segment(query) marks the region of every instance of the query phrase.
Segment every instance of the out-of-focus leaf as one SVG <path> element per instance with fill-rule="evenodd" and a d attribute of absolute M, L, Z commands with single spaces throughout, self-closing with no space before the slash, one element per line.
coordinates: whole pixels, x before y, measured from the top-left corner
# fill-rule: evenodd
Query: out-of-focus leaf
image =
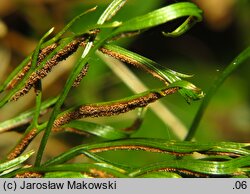
<path fill-rule="evenodd" d="M 250 58 L 250 47 L 248 47 L 240 53 L 228 66 L 218 77 L 211 86 L 206 96 L 202 102 L 196 114 L 185 140 L 191 140 L 195 134 L 196 131 L 200 121 L 210 101 L 218 89 L 227 78 L 244 63 L 244 62 Z"/>
<path fill-rule="evenodd" d="M 232 176 L 232 178 L 249 178 L 249 176 L 245 175 L 235 175 L 237 176 Z"/>
<path fill-rule="evenodd" d="M 44 178 L 88 178 L 88 177 L 80 172 L 72 172 L 69 171 L 65 172 L 49 172 L 45 174 Z"/>
<path fill-rule="evenodd" d="M 0 124 L 0 133 L 4 132 L 10 129 L 11 129 L 24 125 L 32 120 L 35 110 L 36 109 L 32 109 L 28 111 L 23 113 L 16 117 L 5 121 L 1 123 Z M 53 99 L 48 100 L 42 103 L 41 107 L 41 111 L 40 114 L 42 114 L 45 110 L 54 105 L 57 100 L 57 98 L 53 98 Z"/>
<path fill-rule="evenodd" d="M 15 70 L 13 70 L 4 82 L 4 83 L 0 85 L 0 93 L 2 93 L 6 88 L 10 82 L 24 67 L 29 61 L 32 55 L 31 53 L 30 55 L 25 58 L 21 63 L 21 64 L 17 66 Z"/>
<path fill-rule="evenodd" d="M 18 157 L 9 161 L 5 162 L 0 164 L 0 172 L 2 172 L 9 169 L 19 165 L 21 164 L 29 158 L 34 152 L 35 151 L 29 151 L 29 152 Z"/>
<path fill-rule="evenodd" d="M 71 128 L 84 132 L 97 136 L 103 138 L 111 140 L 122 139 L 128 137 L 128 134 L 125 133 L 112 127 L 111 126 L 94 123 L 83 121 L 78 120 L 74 120 L 69 123 L 63 126 L 63 127 L 67 128 Z"/>

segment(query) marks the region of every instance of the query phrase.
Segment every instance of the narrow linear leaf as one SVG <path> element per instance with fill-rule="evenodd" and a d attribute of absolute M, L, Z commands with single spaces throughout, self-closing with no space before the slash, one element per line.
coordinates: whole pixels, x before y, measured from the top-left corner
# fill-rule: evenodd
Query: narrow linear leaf
<path fill-rule="evenodd" d="M 182 88 L 179 92 L 185 98 L 188 103 L 192 100 L 198 100 L 204 97 L 204 93 L 198 88 L 194 85 L 186 81 L 181 83 L 179 82 L 182 78 L 186 78 L 191 76 L 187 75 L 176 72 L 165 67 L 153 61 L 133 52 L 127 50 L 118 46 L 109 44 L 105 44 L 100 50 L 102 52 L 122 61 L 135 66 L 142 69 L 157 78 L 165 82 L 165 83 L 172 84 L 174 83 Z"/>
<path fill-rule="evenodd" d="M 64 90 L 61 93 L 56 103 L 52 113 L 49 120 L 42 139 L 41 142 L 40 146 L 38 150 L 35 166 L 40 166 L 40 165 L 45 148 L 50 134 L 55 120 L 57 117 L 60 111 L 60 109 L 69 92 L 77 77 L 90 58 L 90 57 L 109 37 L 109 36 L 105 38 L 96 43 L 91 49 L 86 49 L 86 46 L 83 53 L 85 57 L 82 56 L 77 62 L 67 80 L 65 86 Z M 95 37 L 90 41 L 94 41 Z"/>
<path fill-rule="evenodd" d="M 197 22 L 202 20 L 202 12 L 195 4 L 187 2 L 183 2 L 181 3 L 176 3 L 159 9 L 151 12 L 142 16 L 137 17 L 127 21 L 123 23 L 123 25 L 117 28 L 118 29 L 114 32 L 117 34 L 121 33 L 134 31 L 141 30 L 149 28 L 169 22 L 178 18 L 185 17 L 193 16 Z M 187 29 L 189 28 L 184 28 Z"/>
<path fill-rule="evenodd" d="M 18 116 L 0 123 L 0 133 L 2 133 L 11 129 L 24 125 L 28 123 L 32 120 L 35 110 L 36 109 L 32 109 L 28 111 L 23 113 Z M 55 98 L 46 101 L 42 103 L 41 108 L 40 114 L 44 114 L 42 113 L 45 112 L 47 111 L 45 110 L 54 105 L 57 100 L 57 98 Z"/>
<path fill-rule="evenodd" d="M 47 32 L 45 33 L 38 43 L 38 44 L 35 49 L 35 50 L 31 56 L 31 67 L 29 71 L 27 72 L 25 76 L 28 77 L 30 76 L 33 71 L 36 67 L 39 53 L 41 47 L 47 37 L 53 32 L 54 28 L 52 28 Z M 0 101 L 0 107 L 2 107 L 12 96 L 15 92 L 13 92 L 6 96 L 6 98 Z M 28 58 L 26 58 L 20 66 L 21 67 L 25 66 L 26 64 L 25 62 L 27 61 L 28 63 Z M 10 77 L 11 79 L 7 78 L 8 81 L 12 81 L 10 80 L 15 77 L 12 73 Z M 2 86 L 2 90 L 10 83 L 8 82 Z M 18 66 L 16 69 L 21 70 Z M 16 73 L 20 73 L 15 70 L 14 71 Z M 0 89 L 1 91 L 1 87 Z M 24 84 L 24 81 L 23 82 Z"/>
<path fill-rule="evenodd" d="M 45 33 L 45 34 L 40 40 L 36 48 L 35 49 L 35 50 L 32 56 L 31 66 L 30 71 L 34 70 L 37 64 L 38 57 L 40 49 L 46 38 L 54 31 L 54 27 L 52 27 L 49 31 Z"/>
<path fill-rule="evenodd" d="M 12 177 L 16 175 L 14 174 L 21 174 L 27 172 L 31 172 L 50 173 L 66 172 L 69 173 L 75 172 L 86 173 L 92 175 L 95 177 L 106 178 L 110 178 L 115 177 L 120 178 L 124 178 L 129 177 L 123 172 L 125 171 L 120 171 L 115 168 L 112 166 L 106 164 L 98 163 L 93 164 L 89 163 L 77 163 L 73 164 L 66 164 L 51 166 L 28 168 L 22 169 L 12 173 L 2 176 L 5 178 Z"/>
<path fill-rule="evenodd" d="M 91 152 L 87 150 L 83 149 L 80 149 L 76 151 L 70 151 L 67 153 L 65 153 L 58 157 L 53 158 L 50 160 L 44 163 L 42 166 L 47 166 L 63 164 L 64 163 L 78 155 L 83 154 L 87 157 L 92 160 L 96 163 L 103 164 L 105 164 L 123 173 L 125 173 L 126 170 L 131 170 L 132 168 L 131 166 L 115 163 L 107 159 L 106 159 L 99 155 Z M 65 156 L 67 157 L 64 157 Z"/>
<path fill-rule="evenodd" d="M 250 160 L 250 156 L 242 156 L 242 157 L 223 162 L 206 161 L 194 159 L 189 159 L 185 158 L 176 160 L 177 159 L 170 159 L 166 161 L 160 163 L 148 165 L 133 172 L 129 173 L 129 176 L 138 176 L 149 172 L 162 170 L 169 171 L 173 171 L 181 173 L 186 173 L 190 174 L 195 173 L 192 175 L 197 177 L 196 173 L 200 174 L 201 178 L 207 175 L 214 176 L 231 176 L 235 175 L 244 174 L 250 171 L 249 164 Z"/>
<path fill-rule="evenodd" d="M 30 158 L 31 155 L 34 154 L 34 151 L 29 151 L 29 152 L 18 157 L 14 159 L 0 164 L 0 172 L 2 172 L 9 169 L 19 165 L 21 164 L 29 158 Z"/>
<path fill-rule="evenodd" d="M 128 0 L 114 0 L 114 2 L 113 0 L 102 14 L 99 19 L 98 18 L 97 24 L 103 24 L 107 21 L 111 19 L 122 7 L 126 2 Z"/>
<path fill-rule="evenodd" d="M 250 155 L 250 150 L 243 148 L 249 146 L 249 144 L 245 144 L 229 142 L 213 143 L 206 143 L 188 142 L 168 141 L 161 139 L 155 139 L 131 138 L 133 139 L 120 140 L 109 142 L 105 142 L 80 146 L 75 148 L 77 149 L 75 150 L 84 148 L 85 149 L 96 152 L 100 152 L 110 150 L 114 150 L 118 149 L 129 150 L 138 149 L 151 152 L 162 152 L 162 153 L 166 152 L 176 154 L 180 153 L 181 154 L 189 154 L 195 152 L 205 153 L 208 152 L 216 154 L 217 152 L 226 153 L 230 153 L 242 155 Z"/>
<path fill-rule="evenodd" d="M 203 143 L 184 141 L 185 142 L 177 141 L 168 141 L 163 139 L 131 138 L 130 139 L 120 140 L 105 142 L 90 144 L 85 144 L 77 146 L 71 149 L 66 152 L 61 154 L 46 162 L 44 165 L 58 164 L 63 163 L 71 159 L 80 154 L 84 154 L 92 159 L 96 161 L 100 161 L 98 156 L 97 159 L 95 154 L 92 157 L 91 153 L 98 153 L 114 150 L 138 150 L 150 152 L 156 152 L 176 155 L 191 154 L 195 152 L 198 152 L 202 154 L 218 155 L 223 154 L 230 156 L 230 155 L 235 156 L 250 156 L 250 150 L 246 149 L 250 144 L 245 143 L 223 142 L 207 143 Z M 107 162 L 107 161 L 100 159 L 103 161 Z"/>
<path fill-rule="evenodd" d="M 46 56 L 39 66 L 36 66 L 35 72 L 30 71 L 26 72 L 24 77 L 19 81 L 15 87 L 8 92 L 1 100 L 0 103 L 0 107 L 4 106 L 4 105 L 14 97 L 18 99 L 21 96 L 27 93 L 31 88 L 34 83 L 40 79 L 42 79 L 42 77 L 37 76 L 37 72 L 42 69 L 47 62 L 60 50 L 70 43 L 72 40 L 72 38 L 66 38 L 62 40 L 61 39 L 60 45 L 55 48 L 50 54 Z M 24 87 L 25 89 L 25 91 L 23 94 Z M 36 75 L 34 79 L 34 74 Z M 25 87 L 29 86 L 26 89 Z M 31 76 L 33 73 L 33 77 Z M 27 65 L 26 63 L 25 65 Z"/>
<path fill-rule="evenodd" d="M 96 163 L 101 163 L 105 164 L 103 163 L 110 165 L 108 166 L 112 166 L 119 171 L 124 172 L 127 170 L 131 170 L 132 168 L 131 166 L 125 165 L 118 163 L 113 162 L 99 155 L 89 151 L 85 150 L 81 150 L 80 152 L 86 156 L 91 159 Z M 51 165 L 51 164 L 55 165 L 56 164 L 61 164 L 59 163 L 54 163 L 49 161 L 45 163 L 47 164 L 45 165 Z M 50 160 L 53 161 L 53 160 L 54 159 Z"/>
<path fill-rule="evenodd" d="M 97 7 L 94 7 L 78 15 L 71 20 L 64 28 L 51 39 L 43 44 L 42 46 L 43 48 L 56 42 L 70 29 L 70 26 L 71 28 L 73 24 L 74 25 L 77 21 L 78 20 L 83 16 L 96 10 Z"/>
<path fill-rule="evenodd" d="M 61 127 L 66 128 L 72 128 L 76 130 L 88 133 L 99 137 L 111 140 L 120 139 L 122 139 L 128 137 L 128 134 L 125 133 L 114 128 L 110 126 L 93 123 L 84 121 L 74 120 L 63 126 Z"/>
<path fill-rule="evenodd" d="M 24 59 L 18 67 L 15 67 L 17 68 L 13 70 L 7 78 L 1 86 L 0 84 L 0 93 L 2 93 L 5 89 L 6 91 L 6 89 L 8 85 L 11 81 L 25 66 L 29 62 L 32 55 L 31 53 L 29 56 Z"/>
<path fill-rule="evenodd" d="M 80 172 L 74 172 L 68 171 L 66 172 L 51 172 L 45 173 L 44 179 L 45 178 L 89 178 L 89 177 Z"/>
<path fill-rule="evenodd" d="M 204 114 L 205 111 L 212 98 L 215 94 L 218 89 L 229 76 L 243 64 L 244 64 L 245 61 L 250 58 L 250 46 L 243 51 L 232 61 L 212 84 L 209 90 L 201 104 L 190 127 L 189 131 L 185 139 L 186 140 L 191 140 L 194 136 L 196 132 L 201 119 Z"/>
<path fill-rule="evenodd" d="M 152 103 L 161 98 L 165 97 L 165 96 L 173 94 L 178 91 L 178 86 L 167 86 L 163 88 L 154 89 L 138 94 L 122 99 L 107 102 L 103 102 L 94 104 L 86 104 L 78 106 L 73 107 L 59 114 L 55 120 L 54 124 L 53 122 L 53 127 L 57 128 L 63 125 L 68 123 L 73 120 L 77 120 L 82 118 L 93 117 L 104 117 L 117 115 L 134 110 L 134 109 L 147 106 L 148 104 Z"/>
<path fill-rule="evenodd" d="M 178 80 L 180 80 L 180 78 L 187 78 L 192 76 L 184 74 L 183 74 L 172 70 L 149 59 L 138 54 L 116 45 L 110 44 L 105 44 L 102 48 L 107 49 L 107 53 L 104 53 L 123 61 L 134 65 L 147 71 L 153 75 L 158 74 L 161 78 L 170 83 L 172 83 Z"/>
<path fill-rule="evenodd" d="M 92 12 L 96 10 L 96 7 L 94 7 L 77 16 L 70 21 L 61 31 L 52 38 L 46 42 L 40 45 L 42 46 L 39 47 L 44 48 L 51 45 L 56 42 L 58 42 L 65 32 L 80 18 L 88 13 Z M 34 55 L 34 52 L 29 56 L 17 67 L 0 87 L 0 92 L 1 92 L 6 89 L 6 88 L 9 83 L 25 66 L 29 61 L 32 55 Z M 120 25 L 119 22 L 114 22 L 110 24 L 106 24 L 108 25 L 103 27 L 114 27 Z M 50 56 L 50 58 L 55 55 L 55 52 L 52 52 L 49 56 L 48 55 L 44 61 L 48 61 Z M 86 29 L 83 33 L 79 34 L 82 35 L 85 33 L 90 32 L 88 31 L 92 29 Z M 42 63 L 38 69 L 42 67 L 43 67 L 44 63 Z M 57 52 L 61 48 L 54 50 Z M 64 42 L 62 39 L 61 42 Z M 70 39 L 72 40 L 72 36 Z M 66 45 L 64 44 L 63 44 L 64 46 Z"/>

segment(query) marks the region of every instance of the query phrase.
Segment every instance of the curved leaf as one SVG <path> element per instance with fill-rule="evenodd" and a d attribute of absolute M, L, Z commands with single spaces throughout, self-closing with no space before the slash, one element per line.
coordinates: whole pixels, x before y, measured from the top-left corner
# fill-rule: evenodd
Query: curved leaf
<path fill-rule="evenodd" d="M 194 24 L 198 22 L 195 18 L 196 17 L 190 16 L 185 20 L 185 22 L 178 27 L 178 28 L 171 32 L 163 32 L 163 36 L 164 35 L 167 37 L 176 37 L 181 35 L 191 28 Z"/>
<path fill-rule="evenodd" d="M 204 97 L 204 93 L 198 88 L 194 85 L 186 81 L 180 81 L 182 77 L 183 78 L 191 77 L 191 76 L 176 72 L 161 65 L 147 58 L 133 52 L 127 50 L 118 46 L 109 44 L 105 44 L 100 50 L 100 51 L 122 61 L 133 65 L 144 70 L 152 75 L 157 78 L 165 82 L 166 83 L 180 87 L 181 87 L 180 94 L 189 102 L 192 100 L 198 100 Z"/>
<path fill-rule="evenodd" d="M 128 0 L 115 0 L 113 1 L 112 1 L 100 17 L 97 22 L 97 24 L 103 24 L 107 21 L 111 19 L 121 8 L 126 2 Z"/>
<path fill-rule="evenodd" d="M 130 139 L 120 140 L 114 141 L 97 143 L 93 144 L 81 145 L 75 147 L 62 154 L 61 154 L 46 162 L 44 165 L 58 164 L 63 163 L 73 158 L 78 155 L 83 154 L 97 161 L 104 161 L 98 157 L 97 159 L 95 155 L 88 155 L 92 153 L 90 152 L 97 153 L 104 152 L 110 150 L 139 150 L 151 152 L 156 152 L 168 154 L 179 155 L 181 156 L 187 154 L 191 154 L 195 152 L 198 152 L 202 154 L 219 155 L 226 155 L 235 157 L 236 156 L 246 156 L 250 155 L 250 150 L 244 148 L 250 145 L 250 144 L 244 143 L 223 142 L 215 143 L 207 143 L 189 142 L 169 141 L 162 139 L 156 139 L 134 138 Z"/>
<path fill-rule="evenodd" d="M 118 27 L 116 31 L 114 32 L 117 34 L 121 33 L 134 31 L 141 30 L 153 27 L 159 25 L 160 25 L 178 18 L 183 17 L 187 17 L 191 16 L 195 17 L 196 22 L 197 21 L 201 21 L 202 19 L 202 12 L 195 4 L 187 2 L 184 2 L 180 3 L 176 3 L 156 10 L 142 16 L 137 17 L 127 21 L 122 24 L 122 26 Z M 188 28 L 184 29 L 187 30 Z"/>

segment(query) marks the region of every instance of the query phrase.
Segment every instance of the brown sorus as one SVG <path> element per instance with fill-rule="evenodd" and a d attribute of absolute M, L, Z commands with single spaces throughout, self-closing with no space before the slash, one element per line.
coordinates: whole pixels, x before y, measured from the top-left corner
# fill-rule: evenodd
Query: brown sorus
<path fill-rule="evenodd" d="M 71 121 L 72 120 L 89 117 L 94 117 L 111 116 L 116 115 L 130 111 L 140 107 L 144 107 L 153 102 L 169 94 L 175 93 L 178 89 L 179 88 L 167 88 L 169 89 L 165 89 L 160 92 L 152 92 L 136 98 L 128 100 L 113 102 L 102 105 L 101 104 L 97 105 L 93 104 L 94 105 L 83 105 L 76 108 L 72 111 L 67 112 L 63 114 L 56 119 L 54 123 L 54 127 L 59 127 Z"/>

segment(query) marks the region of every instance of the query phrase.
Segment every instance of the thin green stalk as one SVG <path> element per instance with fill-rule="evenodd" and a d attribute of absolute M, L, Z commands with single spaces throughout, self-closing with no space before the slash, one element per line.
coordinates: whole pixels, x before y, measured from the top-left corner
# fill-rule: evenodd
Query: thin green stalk
<path fill-rule="evenodd" d="M 111 19 L 117 12 L 118 11 L 119 11 L 126 2 L 128 0 L 115 0 L 113 1 L 112 1 L 100 17 L 97 22 L 97 24 L 103 25 L 101 24 L 103 24 L 107 21 Z"/>
<path fill-rule="evenodd" d="M 21 88 L 25 83 L 29 77 L 33 72 L 36 69 L 37 65 L 37 61 L 40 49 L 42 45 L 42 44 L 49 35 L 53 32 L 54 28 L 51 28 L 41 39 L 38 44 L 33 54 L 32 53 L 32 58 L 31 67 L 29 71 L 27 72 L 25 76 L 16 87 L 9 92 L 0 102 L 0 108 L 6 104 L 9 100 L 17 91 L 21 89 Z M 22 63 L 25 65 L 26 65 L 26 63 Z M 28 57 L 27 59 L 29 59 Z"/>
<path fill-rule="evenodd" d="M 114 166 L 115 168 L 119 168 L 131 170 L 131 167 L 126 165 L 121 164 L 112 162 L 98 155 L 99 154 L 91 153 L 91 152 L 87 150 L 81 149 L 74 153 L 71 154 L 73 155 L 68 155 L 68 157 L 66 158 L 58 158 L 57 160 L 53 160 L 53 159 L 48 161 L 41 166 L 50 166 L 62 164 L 70 159 L 72 159 L 76 156 L 82 154 L 91 159 L 96 163 L 105 163 Z"/>
<path fill-rule="evenodd" d="M 41 46 L 45 47 L 48 46 L 58 41 L 67 31 L 73 24 L 83 16 L 91 12 L 95 11 L 97 7 L 94 7 L 84 12 L 79 15 L 78 15 L 71 20 L 63 29 L 52 38 L 46 42 Z"/>
<path fill-rule="evenodd" d="M 96 7 L 95 7 L 86 11 L 72 19 L 58 34 L 46 42 L 41 45 L 41 48 L 45 48 L 45 47 L 50 45 L 58 41 L 74 23 L 78 20 L 83 16 L 88 13 L 96 10 Z M 32 53 L 11 73 L 5 81 L 0 87 L 0 93 L 5 89 L 8 84 L 22 69 L 29 61 L 31 56 L 34 54 Z"/>
<path fill-rule="evenodd" d="M 235 58 L 229 65 L 214 82 L 202 102 L 189 130 L 189 131 L 185 139 L 187 141 L 191 141 L 194 136 L 197 130 L 197 128 L 206 109 L 209 103 L 214 95 L 218 89 L 226 79 L 227 78 L 236 70 L 243 64 L 243 62 L 250 58 L 250 47 L 248 47 Z"/>
<path fill-rule="evenodd" d="M 5 96 L 4 97 L 0 102 L 0 108 L 6 104 L 13 96 L 17 92 L 22 89 L 26 82 L 29 78 L 32 73 L 41 69 L 42 69 L 46 62 L 48 61 L 58 52 L 71 42 L 74 39 L 71 37 L 69 38 L 65 38 L 57 48 L 52 51 L 49 55 L 45 57 L 43 61 L 41 62 L 39 66 L 37 66 L 35 70 L 31 71 L 29 71 L 26 73 L 24 78 Z"/>
<path fill-rule="evenodd" d="M 0 87 L 0 93 L 4 91 L 8 85 L 11 80 L 26 66 L 29 61 L 32 55 L 31 53 L 27 58 L 25 58 L 17 68 L 13 71 L 11 73 L 8 77 Z"/>
<path fill-rule="evenodd" d="M 35 113 L 33 119 L 33 123 L 31 124 L 33 124 L 35 128 L 37 128 L 39 124 L 38 125 L 38 121 L 40 113 L 42 101 L 42 83 L 40 79 L 36 84 L 35 91 L 36 89 L 36 106 Z"/>
<path fill-rule="evenodd" d="M 38 120 L 40 113 L 41 108 L 42 94 L 41 89 L 42 91 L 42 85 L 41 80 L 37 80 L 39 81 L 35 84 L 36 96 L 36 106 L 35 113 L 32 124 L 30 125 L 34 125 L 36 128 L 38 125 Z M 30 72 L 33 72 L 35 69 L 37 65 L 39 54 L 41 46 L 45 39 L 46 38 L 53 32 L 54 28 L 51 28 L 43 37 L 39 42 L 39 43 L 34 52 L 32 58 Z"/>
<path fill-rule="evenodd" d="M 34 70 L 36 68 L 39 54 L 41 46 L 42 46 L 42 44 L 45 40 L 54 30 L 54 28 L 51 28 L 41 39 L 38 44 L 38 45 L 35 50 L 32 56 L 32 59 L 30 71 Z"/>
<path fill-rule="evenodd" d="M 8 156 L 12 157 L 16 157 L 24 151 L 24 150 L 27 145 L 21 145 L 23 144 L 23 140 L 27 137 L 34 128 L 38 128 L 38 119 L 40 114 L 42 103 L 42 85 L 41 80 L 37 80 L 39 81 L 35 84 L 36 96 L 36 106 L 34 115 L 32 123 L 26 130 L 25 133 L 22 138 L 18 143 L 10 152 L 8 155 Z M 54 29 L 55 28 L 52 28 L 43 36 L 35 50 L 32 56 L 31 67 L 29 71 L 30 71 L 31 74 L 35 69 L 37 67 L 37 63 L 40 50 L 42 44 L 47 37 L 51 34 Z M 14 153 L 16 152 L 16 148 L 19 148 L 17 147 L 20 146 L 20 144 L 23 150 L 17 149 L 21 151 L 18 152 L 20 153 Z M 33 139 L 38 133 L 36 132 L 29 138 Z M 31 141 L 30 139 L 26 141 L 28 142 L 29 140 Z"/>
<path fill-rule="evenodd" d="M 94 52 L 94 51 L 98 49 L 100 45 L 101 44 L 105 41 L 104 40 L 97 44 L 91 49 L 89 51 L 84 58 L 80 58 L 80 59 L 76 65 L 74 67 L 65 85 L 65 87 L 58 99 L 56 103 L 50 118 L 46 129 L 42 138 L 40 146 L 38 150 L 35 166 L 39 166 L 40 165 L 43 153 L 49 137 L 54 121 L 59 113 L 60 113 L 60 109 L 70 90 L 76 78 L 81 71 L 85 64 L 86 64 L 90 57 Z"/>
<path fill-rule="evenodd" d="M 22 126 L 29 123 L 32 119 L 34 114 L 35 114 L 35 110 L 34 108 L 32 109 L 27 111 L 19 115 L 18 116 L 6 121 L 0 123 L 0 133 L 2 133 L 10 130 L 17 127 Z M 47 109 L 53 106 L 56 102 L 57 98 L 53 98 L 53 99 L 48 100 L 42 103 L 41 108 L 40 114 L 45 111 L 45 113 Z"/>
<path fill-rule="evenodd" d="M 40 166 L 43 154 L 50 134 L 53 126 L 53 124 L 57 116 L 60 112 L 60 109 L 70 90 L 75 80 L 83 68 L 87 63 L 91 55 L 93 55 L 96 50 L 102 45 L 110 38 L 114 35 L 111 32 L 111 34 L 104 38 L 98 42 L 92 47 L 94 41 L 96 36 L 96 34 L 91 37 L 90 36 L 90 41 L 88 41 L 86 46 L 84 49 L 82 56 L 78 62 L 74 67 L 66 82 L 65 87 L 58 99 L 57 103 L 56 103 L 51 116 L 48 122 L 47 128 L 46 128 L 42 139 L 39 147 L 35 163 L 35 166 Z M 106 9 L 111 9 L 111 11 L 104 11 L 104 13 L 107 12 L 107 14 L 115 13 L 113 12 L 114 8 L 118 6 L 117 4 L 113 4 L 113 6 L 111 2 L 111 5 Z M 102 19 L 98 20 L 98 24 L 102 24 L 108 19 L 108 15 L 103 16 L 102 14 L 101 17 Z M 116 3 L 117 0 L 112 1 Z"/>

